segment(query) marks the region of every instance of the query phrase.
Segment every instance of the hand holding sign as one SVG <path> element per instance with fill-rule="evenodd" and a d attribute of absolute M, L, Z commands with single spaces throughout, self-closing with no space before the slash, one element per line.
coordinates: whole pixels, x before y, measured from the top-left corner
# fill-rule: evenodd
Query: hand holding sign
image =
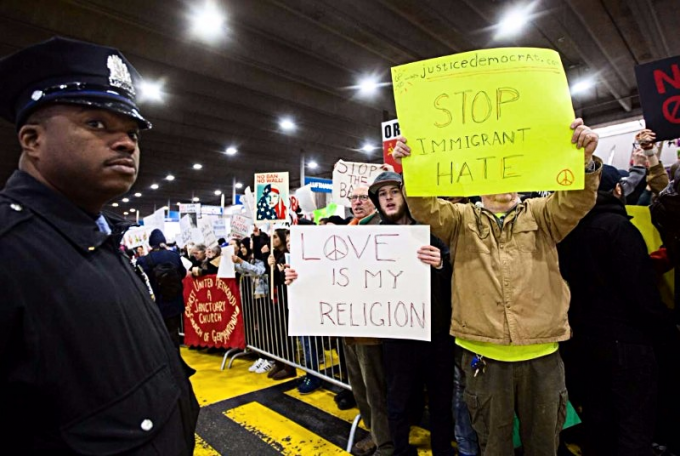
<path fill-rule="evenodd" d="M 585 158 L 585 164 L 588 165 L 592 160 L 592 156 L 597 147 L 599 139 L 599 135 L 585 125 L 581 118 L 577 118 L 571 123 L 570 128 L 574 131 L 571 142 L 577 145 L 577 148 L 584 148 Z"/>
<path fill-rule="evenodd" d="M 397 139 L 393 153 L 393 157 L 397 163 L 401 164 L 402 158 L 407 157 L 411 155 L 411 148 L 406 145 L 407 139 L 400 135 Z"/>
<path fill-rule="evenodd" d="M 440 269 L 442 266 L 442 262 L 441 251 L 436 247 L 430 245 L 426 245 L 417 250 L 417 255 L 418 259 L 424 263 L 436 268 L 436 269 Z"/>

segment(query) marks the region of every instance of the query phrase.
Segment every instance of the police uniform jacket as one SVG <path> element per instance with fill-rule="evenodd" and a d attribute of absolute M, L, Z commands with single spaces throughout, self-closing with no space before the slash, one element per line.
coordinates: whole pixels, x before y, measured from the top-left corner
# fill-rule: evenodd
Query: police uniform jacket
<path fill-rule="evenodd" d="M 5 423 L 0 429 L 0 454 L 192 455 L 198 406 L 183 364 L 168 334 L 158 309 L 118 246 L 128 225 L 124 221 L 107 217 L 112 232 L 109 236 L 99 230 L 94 217 L 23 172 L 16 171 L 0 194 L 0 250 L 4 264 L 0 271 L 0 408 Z"/>

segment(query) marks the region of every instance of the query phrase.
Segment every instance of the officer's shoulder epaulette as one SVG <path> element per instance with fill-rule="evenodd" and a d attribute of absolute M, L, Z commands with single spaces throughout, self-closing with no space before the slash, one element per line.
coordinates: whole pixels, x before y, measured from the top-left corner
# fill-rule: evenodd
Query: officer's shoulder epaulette
<path fill-rule="evenodd" d="M 17 226 L 25 222 L 34 216 L 33 212 L 26 208 L 22 205 L 0 194 L 0 238 L 1 238 Z"/>

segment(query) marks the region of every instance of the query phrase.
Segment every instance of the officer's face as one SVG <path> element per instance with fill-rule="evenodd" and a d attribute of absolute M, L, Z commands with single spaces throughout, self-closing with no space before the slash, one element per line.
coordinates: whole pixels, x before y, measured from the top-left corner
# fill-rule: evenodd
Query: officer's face
<path fill-rule="evenodd" d="M 135 181 L 138 173 L 140 152 L 138 147 L 139 131 L 137 123 L 128 117 L 105 110 L 66 105 L 54 105 L 37 114 L 38 124 L 35 128 L 36 139 L 33 152 L 27 154 L 38 178 L 53 189 L 63 194 L 80 206 L 92 212 L 98 212 L 107 201 L 127 192 Z M 25 147 L 25 140 L 21 132 L 31 125 L 24 125 L 20 131 L 20 139 Z"/>

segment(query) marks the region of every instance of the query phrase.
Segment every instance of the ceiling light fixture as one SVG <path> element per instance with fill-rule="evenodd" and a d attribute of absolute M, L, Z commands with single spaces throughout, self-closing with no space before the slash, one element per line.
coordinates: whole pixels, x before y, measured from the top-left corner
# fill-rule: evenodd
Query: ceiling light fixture
<path fill-rule="evenodd" d="M 129 198 L 124 198 L 123 197 L 122 202 L 125 203 L 129 202 Z"/>
<path fill-rule="evenodd" d="M 165 179 L 169 181 L 171 181 L 175 180 L 175 176 L 171 174 L 168 174 Z"/>
<path fill-rule="evenodd" d="M 158 189 L 159 187 L 159 185 L 154 183 L 155 184 L 153 184 L 149 187 L 154 190 Z"/>
<path fill-rule="evenodd" d="M 585 92 L 591 88 L 595 86 L 595 80 L 592 78 L 586 78 L 580 80 L 570 87 L 570 92 L 572 96 Z"/>
<path fill-rule="evenodd" d="M 228 155 L 235 155 L 238 151 L 235 147 L 231 146 L 232 147 L 228 147 L 225 152 Z"/>
<path fill-rule="evenodd" d="M 290 132 L 288 131 L 293 131 L 296 129 L 296 125 L 291 118 L 284 118 L 279 121 L 279 125 L 282 130 L 285 131 Z"/>
<path fill-rule="evenodd" d="M 243 187 L 243 184 L 239 182 L 238 182 L 235 184 L 235 188 L 240 189 Z"/>
<path fill-rule="evenodd" d="M 316 169 L 318 166 L 317 162 L 313 161 L 309 161 L 307 166 L 311 169 Z"/>
<path fill-rule="evenodd" d="M 215 1 L 208 0 L 201 6 L 195 8 L 190 15 L 191 27 L 192 34 L 206 41 L 215 41 L 224 33 L 224 24 L 226 19 L 221 10 L 217 6 Z"/>
<path fill-rule="evenodd" d="M 154 82 L 145 80 L 140 83 L 139 90 L 139 101 L 141 102 L 148 101 L 160 103 L 163 102 L 165 95 L 163 92 L 163 83 L 159 81 L 160 82 Z"/>
<path fill-rule="evenodd" d="M 193 197 L 192 200 L 193 202 L 197 202 L 201 200 L 200 199 L 199 197 Z"/>
<path fill-rule="evenodd" d="M 135 213 L 134 212 L 137 210 L 133 208 L 129 208 L 129 212 Z"/>
<path fill-rule="evenodd" d="M 359 94 L 363 96 L 370 96 L 376 94 L 380 84 L 375 76 L 371 75 L 367 76 L 360 80 L 358 86 Z"/>
<path fill-rule="evenodd" d="M 202 169 L 203 166 L 201 164 L 197 163 L 193 165 L 193 169 L 195 170 L 199 170 Z"/>
<path fill-rule="evenodd" d="M 115 202 L 113 203 L 112 204 L 113 207 L 117 207 L 120 205 L 116 202 Z"/>
<path fill-rule="evenodd" d="M 143 194 L 138 192 L 133 195 L 136 197 L 141 197 L 142 195 Z"/>
<path fill-rule="evenodd" d="M 531 11 L 533 8 L 533 3 L 525 6 L 518 7 L 507 12 L 503 17 L 497 26 L 497 31 L 494 39 L 501 39 L 511 37 L 517 35 L 531 19 Z"/>
<path fill-rule="evenodd" d="M 376 149 L 377 147 L 367 143 L 363 145 L 361 149 L 364 152 L 369 153 Z"/>
<path fill-rule="evenodd" d="M 221 190 L 215 190 L 214 194 L 217 196 L 221 195 L 222 194 Z"/>

